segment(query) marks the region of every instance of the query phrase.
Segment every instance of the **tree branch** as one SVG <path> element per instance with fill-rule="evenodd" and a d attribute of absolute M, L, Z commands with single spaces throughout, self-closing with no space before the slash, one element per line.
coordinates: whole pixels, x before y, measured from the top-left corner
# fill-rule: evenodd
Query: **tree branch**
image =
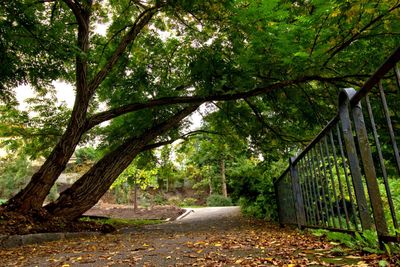
<path fill-rule="evenodd" d="M 256 88 L 250 91 L 233 94 L 218 95 L 198 96 L 189 96 L 167 97 L 156 99 L 154 99 L 144 103 L 135 103 L 129 104 L 92 115 L 88 120 L 87 129 L 88 130 L 101 123 L 122 115 L 127 113 L 158 106 L 189 103 L 196 104 L 213 101 L 225 101 L 241 99 L 264 94 L 271 92 L 277 89 L 293 85 L 306 83 L 312 81 L 331 82 L 341 80 L 345 80 L 348 78 L 355 77 L 358 75 L 349 75 L 345 76 L 328 78 L 319 76 L 305 76 L 297 79 L 277 82 L 264 87 Z"/>
<path fill-rule="evenodd" d="M 126 34 L 112 55 L 108 60 L 101 70 L 97 73 L 93 79 L 89 84 L 89 91 L 93 93 L 107 76 L 130 43 L 134 41 L 142 29 L 147 25 L 159 8 L 159 5 L 148 9 L 144 11 L 139 15 L 134 24 L 131 28 Z"/>
<path fill-rule="evenodd" d="M 326 66 L 331 59 L 338 53 L 347 47 L 354 41 L 358 39 L 359 39 L 361 34 L 368 29 L 373 25 L 379 21 L 388 14 L 396 9 L 400 7 L 400 3 L 399 5 L 398 3 L 390 9 L 388 11 L 386 14 L 382 14 L 372 20 L 366 25 L 352 36 L 348 40 L 344 42 L 333 51 L 329 57 L 324 63 L 323 66 Z M 331 49 L 327 51 L 329 52 L 333 49 L 331 47 Z"/>
<path fill-rule="evenodd" d="M 176 141 L 180 139 L 186 139 L 191 136 L 201 134 L 207 133 L 208 134 L 212 134 L 223 135 L 220 133 L 202 130 L 195 130 L 197 131 L 192 131 L 176 138 L 168 140 L 155 143 L 147 145 L 142 149 L 142 152 L 166 145 L 171 144 Z"/>

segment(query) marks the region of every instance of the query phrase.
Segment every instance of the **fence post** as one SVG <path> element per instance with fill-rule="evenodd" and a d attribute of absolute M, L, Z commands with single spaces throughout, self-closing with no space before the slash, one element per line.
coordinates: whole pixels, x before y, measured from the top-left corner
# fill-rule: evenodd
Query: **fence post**
<path fill-rule="evenodd" d="M 376 176 L 376 172 L 369 143 L 368 140 L 368 136 L 362 111 L 361 103 L 359 102 L 355 107 L 354 105 L 352 112 L 354 123 L 356 130 L 360 153 L 364 169 L 365 177 L 370 200 L 373 213 L 374 221 L 379 240 L 381 241 L 383 237 L 388 235 L 388 229 L 387 224 L 385 218 L 382 200 Z M 356 92 L 353 88 L 354 93 Z"/>
<path fill-rule="evenodd" d="M 367 202 L 363 186 L 362 180 L 362 176 L 358 158 L 351 123 L 349 111 L 349 105 L 350 99 L 354 93 L 354 89 L 348 88 L 342 91 L 339 96 L 339 114 L 342 127 L 344 141 L 350 168 L 356 199 L 362 227 L 363 231 L 364 230 L 373 228 L 372 227 L 371 219 L 369 215 Z"/>
<path fill-rule="evenodd" d="M 297 165 L 293 164 L 295 158 L 290 158 L 289 161 L 290 167 L 290 171 L 292 184 L 292 188 L 296 214 L 297 224 L 299 228 L 306 225 L 306 221 L 304 203 L 301 188 L 298 174 Z"/>

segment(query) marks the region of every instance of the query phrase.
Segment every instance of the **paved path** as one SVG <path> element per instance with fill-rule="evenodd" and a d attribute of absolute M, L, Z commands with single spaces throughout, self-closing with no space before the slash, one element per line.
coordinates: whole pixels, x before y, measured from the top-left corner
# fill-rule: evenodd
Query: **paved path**
<path fill-rule="evenodd" d="M 240 207 L 236 206 L 232 206 L 234 207 L 216 207 L 194 208 L 190 208 L 188 209 L 189 211 L 188 215 L 183 218 L 178 221 L 180 222 L 187 222 L 189 223 L 203 221 L 216 220 L 234 218 L 238 216 L 240 216 Z"/>
<path fill-rule="evenodd" d="M 329 259 L 332 266 L 344 266 L 343 257 L 340 262 L 329 256 L 323 256 L 333 247 L 329 243 L 323 242 L 312 236 L 302 234 L 295 230 L 279 228 L 276 224 L 254 220 L 242 217 L 237 206 L 228 208 L 208 208 L 196 209 L 181 220 L 158 225 L 150 225 L 140 229 L 131 227 L 124 229 L 119 233 L 106 235 L 51 242 L 37 245 L 30 245 L 16 248 L 0 250 L 0 266 L 146 266 L 292 266 L 305 265 L 320 266 L 326 266 Z M 362 257 L 357 257 L 352 263 L 360 261 Z"/>

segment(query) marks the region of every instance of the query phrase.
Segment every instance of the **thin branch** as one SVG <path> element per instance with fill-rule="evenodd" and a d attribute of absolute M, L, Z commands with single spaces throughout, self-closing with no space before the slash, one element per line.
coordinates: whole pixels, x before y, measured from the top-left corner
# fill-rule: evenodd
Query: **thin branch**
<path fill-rule="evenodd" d="M 155 143 L 147 145 L 142 149 L 142 152 L 145 151 L 153 149 L 159 147 L 171 144 L 178 140 L 183 139 L 185 140 L 192 136 L 206 133 L 209 134 L 224 135 L 221 133 L 214 132 L 202 130 L 196 130 L 198 131 L 193 131 L 185 134 L 173 139 L 168 140 Z"/>
<path fill-rule="evenodd" d="M 379 21 L 388 14 L 396 9 L 400 7 L 400 6 L 398 3 L 390 9 L 388 11 L 386 14 L 382 14 L 372 20 L 355 34 L 350 38 L 346 41 L 344 42 L 332 52 L 329 58 L 324 62 L 323 66 L 326 66 L 331 59 L 338 53 L 347 47 L 354 41 L 359 38 L 360 35 L 369 28 Z"/>
<path fill-rule="evenodd" d="M 128 31 L 108 61 L 101 70 L 97 73 L 93 79 L 89 84 L 88 89 L 89 87 L 89 92 L 93 93 L 107 76 L 126 49 L 136 38 L 142 29 L 147 25 L 159 8 L 158 6 L 147 9 L 139 15 L 131 29 Z"/>

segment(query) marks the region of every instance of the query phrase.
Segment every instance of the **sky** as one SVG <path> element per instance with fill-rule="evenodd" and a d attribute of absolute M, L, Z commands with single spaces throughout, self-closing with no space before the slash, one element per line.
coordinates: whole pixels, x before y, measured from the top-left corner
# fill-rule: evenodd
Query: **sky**
<path fill-rule="evenodd" d="M 72 108 L 74 103 L 75 95 L 74 87 L 71 85 L 65 82 L 61 81 L 55 81 L 52 83 L 55 88 L 56 92 L 56 96 L 58 100 L 58 104 L 59 104 L 63 101 L 67 104 L 68 108 Z M 27 103 L 24 101 L 30 98 L 35 97 L 35 93 L 31 86 L 27 85 L 21 85 L 15 89 L 16 96 L 17 100 L 19 103 L 19 109 L 24 110 L 28 109 L 27 108 Z"/>

